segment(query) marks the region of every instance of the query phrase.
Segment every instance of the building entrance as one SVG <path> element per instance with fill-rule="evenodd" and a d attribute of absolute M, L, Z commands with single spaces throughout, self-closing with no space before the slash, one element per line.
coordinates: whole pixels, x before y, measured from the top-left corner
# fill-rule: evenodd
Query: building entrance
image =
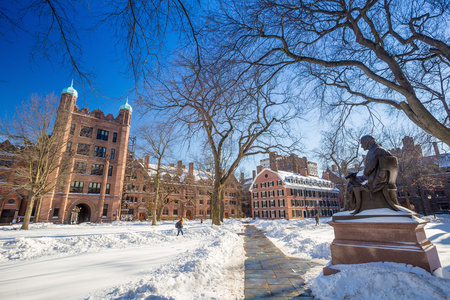
<path fill-rule="evenodd" d="M 14 218 L 15 210 L 3 210 L 1 213 L 0 219 L 0 223 L 10 223 L 12 222 Z"/>
<path fill-rule="evenodd" d="M 85 204 L 79 204 L 72 209 L 71 216 L 71 224 L 77 224 L 85 222 L 89 222 L 90 220 L 91 215 L 89 206 Z"/>
<path fill-rule="evenodd" d="M 186 219 L 191 219 L 192 217 L 191 211 L 189 210 L 187 210 L 186 213 Z"/>

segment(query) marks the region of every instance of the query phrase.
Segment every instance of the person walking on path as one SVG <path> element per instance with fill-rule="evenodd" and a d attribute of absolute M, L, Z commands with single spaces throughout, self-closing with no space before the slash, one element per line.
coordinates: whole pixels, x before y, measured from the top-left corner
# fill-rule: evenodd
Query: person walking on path
<path fill-rule="evenodd" d="M 316 214 L 315 218 L 316 224 L 314 225 L 319 225 L 319 214 Z"/>
<path fill-rule="evenodd" d="M 178 230 L 177 237 L 180 233 L 180 231 L 183 236 L 184 234 L 182 230 L 183 226 L 184 218 L 180 218 L 182 219 L 176 223 L 175 226 Z"/>
<path fill-rule="evenodd" d="M 203 224 L 203 218 L 201 218 L 201 224 Z"/>

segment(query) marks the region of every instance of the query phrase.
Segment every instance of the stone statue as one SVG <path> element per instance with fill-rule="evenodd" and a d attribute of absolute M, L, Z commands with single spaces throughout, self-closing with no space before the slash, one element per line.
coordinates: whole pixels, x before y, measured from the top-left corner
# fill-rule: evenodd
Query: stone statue
<path fill-rule="evenodd" d="M 399 209 L 394 205 L 398 205 L 398 201 L 396 195 L 396 188 L 395 183 L 398 171 L 397 159 L 387 150 L 381 147 L 375 140 L 374 136 L 366 135 L 361 138 L 361 145 L 363 149 L 368 151 L 365 161 L 365 166 L 363 172 L 351 173 L 346 176 L 348 180 L 347 189 L 347 210 L 353 210 L 352 215 L 368 209 L 387 208 L 398 211 Z"/>

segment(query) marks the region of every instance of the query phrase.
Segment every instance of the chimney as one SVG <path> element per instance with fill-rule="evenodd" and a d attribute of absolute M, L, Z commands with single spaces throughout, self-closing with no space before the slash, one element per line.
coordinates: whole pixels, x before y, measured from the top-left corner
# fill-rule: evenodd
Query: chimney
<path fill-rule="evenodd" d="M 245 180 L 244 178 L 244 174 L 242 171 L 240 174 L 240 183 L 243 184 Z"/>
<path fill-rule="evenodd" d="M 174 167 L 175 166 L 172 162 L 170 165 L 170 167 Z"/>
<path fill-rule="evenodd" d="M 332 165 L 332 171 L 335 172 L 338 170 L 337 165 Z"/>
<path fill-rule="evenodd" d="M 189 164 L 189 175 L 193 175 L 194 164 L 192 162 L 190 163 Z"/>
<path fill-rule="evenodd" d="M 440 153 L 438 147 L 437 142 L 434 142 L 432 143 L 435 153 L 436 156 L 440 156 Z"/>
<path fill-rule="evenodd" d="M 252 178 L 255 179 L 256 177 L 256 172 L 254 169 L 252 172 Z"/>
<path fill-rule="evenodd" d="M 278 172 L 278 163 L 276 162 L 272 162 L 274 163 L 270 163 L 270 169 L 276 172 Z"/>
<path fill-rule="evenodd" d="M 147 154 L 144 158 L 144 166 L 147 170 L 149 167 L 149 157 Z"/>
<path fill-rule="evenodd" d="M 298 170 L 300 171 L 299 174 L 304 176 L 307 177 L 308 177 L 308 173 L 307 169 L 300 169 L 302 170 Z"/>
<path fill-rule="evenodd" d="M 264 168 L 260 165 L 258 166 L 257 167 L 257 171 L 258 175 L 262 170 Z"/>
<path fill-rule="evenodd" d="M 177 162 L 177 168 L 180 169 L 182 168 L 182 161 L 181 160 Z"/>
<path fill-rule="evenodd" d="M 329 174 L 327 173 L 323 173 L 322 176 L 322 178 L 326 180 L 330 180 Z"/>

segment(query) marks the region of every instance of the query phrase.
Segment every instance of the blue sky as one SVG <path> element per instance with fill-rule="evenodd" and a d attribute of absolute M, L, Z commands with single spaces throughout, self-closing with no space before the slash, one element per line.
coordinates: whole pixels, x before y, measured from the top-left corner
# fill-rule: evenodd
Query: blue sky
<path fill-rule="evenodd" d="M 12 30 L 6 26 L 0 28 L 6 30 L 6 39 L 0 35 L 0 91 L 2 111 L 8 115 L 14 112 L 15 107 L 34 93 L 44 95 L 53 92 L 59 97 L 62 90 L 70 85 L 72 78 L 72 66 L 68 60 L 61 65 L 57 64 L 51 64 L 37 55 L 33 61 L 31 54 L 36 39 L 33 30 L 38 20 L 28 14 L 19 25 L 30 32 L 18 29 Z M 77 103 L 79 107 L 87 107 L 92 110 L 100 108 L 106 113 L 118 114 L 118 110 L 121 104 L 125 103 L 127 92 L 132 88 L 132 81 L 123 74 L 123 66 L 118 59 L 110 33 L 105 30 L 100 32 L 90 32 L 79 30 L 78 32 L 81 42 L 85 69 L 96 73 L 95 82 L 101 95 L 84 92 L 80 81 L 74 80 L 74 88 L 80 93 Z M 76 22 L 82 27 L 86 16 L 77 16 Z M 133 99 L 131 95 L 129 104 L 133 105 Z"/>

